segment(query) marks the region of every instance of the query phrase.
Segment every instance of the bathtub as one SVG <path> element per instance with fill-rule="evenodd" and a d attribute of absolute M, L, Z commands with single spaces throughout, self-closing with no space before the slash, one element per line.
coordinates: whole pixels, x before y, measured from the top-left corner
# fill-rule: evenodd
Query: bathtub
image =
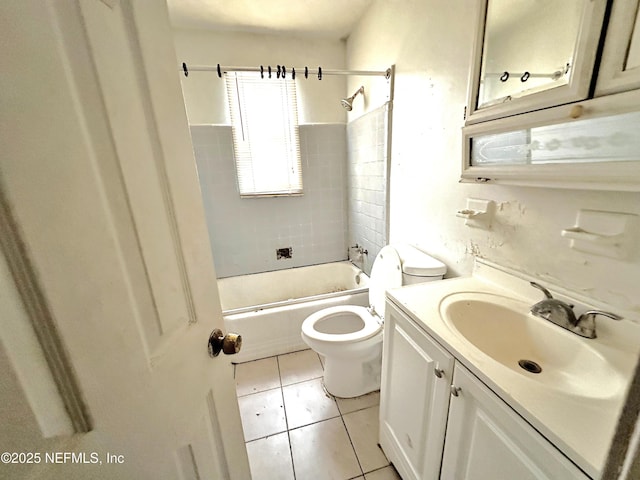
<path fill-rule="evenodd" d="M 241 351 L 233 357 L 233 362 L 238 363 L 296 351 L 308 348 L 301 338 L 301 326 L 305 318 L 318 310 L 332 306 L 343 305 L 355 305 L 368 306 L 368 275 L 347 261 L 218 279 L 218 284 L 226 331 L 241 334 L 243 342 Z"/>

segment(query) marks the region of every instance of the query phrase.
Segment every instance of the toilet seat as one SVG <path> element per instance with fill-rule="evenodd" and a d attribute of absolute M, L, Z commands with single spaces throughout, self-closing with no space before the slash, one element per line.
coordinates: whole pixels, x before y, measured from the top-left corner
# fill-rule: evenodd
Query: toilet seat
<path fill-rule="evenodd" d="M 378 318 L 370 313 L 368 309 L 361 306 L 345 305 L 326 308 L 312 314 L 303 322 L 302 329 L 302 333 L 307 336 L 317 340 L 335 343 L 346 343 L 362 341 L 372 337 L 381 332 L 382 326 Z M 349 333 L 325 333 L 318 331 L 315 327 L 318 322 L 326 320 L 337 315 L 346 315 L 358 316 L 363 322 L 363 328 Z"/>
<path fill-rule="evenodd" d="M 363 395 L 380 389 L 381 379 L 383 332 L 387 290 L 402 286 L 403 278 L 401 258 L 393 246 L 385 246 L 378 253 L 373 264 L 368 284 L 369 294 L 369 307 L 354 305 L 348 305 L 329 307 L 312 313 L 302 322 L 301 334 L 303 341 L 314 351 L 324 357 L 323 382 L 327 392 L 337 397 L 351 398 Z M 415 267 L 416 273 L 421 274 L 425 272 L 417 252 L 408 263 L 408 267 Z"/>
<path fill-rule="evenodd" d="M 337 306 L 325 308 L 310 315 L 302 324 L 302 334 L 309 338 L 334 344 L 354 343 L 366 340 L 381 332 L 384 319 L 385 307 L 385 291 L 390 288 L 402 286 L 402 275 L 400 259 L 395 249 L 390 246 L 385 246 L 380 250 L 375 260 L 369 282 L 369 296 L 370 308 L 352 305 Z M 350 333 L 325 333 L 316 329 L 317 323 L 338 315 L 355 315 L 363 321 L 363 327 Z"/>

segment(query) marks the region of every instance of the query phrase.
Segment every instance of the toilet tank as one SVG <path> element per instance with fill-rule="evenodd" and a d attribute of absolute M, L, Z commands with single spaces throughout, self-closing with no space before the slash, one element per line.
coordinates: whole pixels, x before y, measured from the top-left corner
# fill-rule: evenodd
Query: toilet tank
<path fill-rule="evenodd" d="M 401 259 L 402 269 L 403 285 L 409 285 L 433 281 L 442 279 L 447 270 L 446 265 L 416 248 L 407 244 L 393 245 Z"/>

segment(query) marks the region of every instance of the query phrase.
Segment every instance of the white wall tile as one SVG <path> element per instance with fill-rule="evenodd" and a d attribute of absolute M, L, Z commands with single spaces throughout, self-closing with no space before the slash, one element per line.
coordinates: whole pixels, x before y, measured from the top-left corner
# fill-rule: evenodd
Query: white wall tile
<path fill-rule="evenodd" d="M 326 262 L 345 260 L 347 255 L 347 173 L 346 130 L 345 124 L 300 125 L 300 136 L 303 173 L 304 195 L 300 197 L 249 199 L 241 199 L 238 194 L 233 155 L 231 127 L 227 125 L 192 125 L 191 130 L 210 236 L 210 242 L 218 276 L 224 277 Z M 276 260 L 276 248 L 293 247 L 293 259 Z"/>
<path fill-rule="evenodd" d="M 387 181 L 386 171 L 387 143 L 387 131 L 386 127 L 388 106 L 385 105 L 368 113 L 349 123 L 347 127 L 348 163 L 348 205 L 349 223 L 348 240 L 350 245 L 358 244 L 369 251 L 366 262 L 358 263 L 368 273 L 379 250 L 385 245 L 387 236 L 386 227 L 386 203 Z"/>

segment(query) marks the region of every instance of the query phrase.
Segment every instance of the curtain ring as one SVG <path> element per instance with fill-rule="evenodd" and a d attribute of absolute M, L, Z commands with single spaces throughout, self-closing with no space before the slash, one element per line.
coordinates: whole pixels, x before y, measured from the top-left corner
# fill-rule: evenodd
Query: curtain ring
<path fill-rule="evenodd" d="M 217 74 L 220 79 L 222 76 L 220 64 L 217 64 Z"/>
<path fill-rule="evenodd" d="M 530 75 L 531 74 L 527 71 L 525 71 L 521 77 L 521 79 L 520 77 L 521 82 L 525 82 L 529 79 Z"/>
<path fill-rule="evenodd" d="M 284 65 L 282 67 L 282 78 L 285 79 L 286 75 L 286 69 Z"/>
<path fill-rule="evenodd" d="M 305 74 L 305 79 L 308 79 L 308 68 L 309 67 L 305 66 L 305 71 L 304 76 Z"/>
<path fill-rule="evenodd" d="M 322 70 L 320 66 L 318 68 L 318 80 L 322 80 Z"/>
<path fill-rule="evenodd" d="M 187 65 L 183 61 L 182 66 L 182 68 L 184 72 L 185 77 L 188 77 L 189 74 Z"/>
<path fill-rule="evenodd" d="M 268 78 L 271 79 L 272 77 L 272 69 L 270 65 L 268 67 Z"/>
<path fill-rule="evenodd" d="M 262 79 L 264 79 L 264 68 L 261 64 L 260 69 L 260 74 Z"/>
<path fill-rule="evenodd" d="M 280 65 L 277 65 L 277 77 L 275 78 L 280 78 L 281 70 L 281 69 Z"/>
<path fill-rule="evenodd" d="M 292 67 L 292 78 L 294 81 L 296 76 L 295 67 Z"/>
<path fill-rule="evenodd" d="M 509 74 L 506 70 L 499 78 L 501 82 L 506 82 L 509 78 Z"/>

